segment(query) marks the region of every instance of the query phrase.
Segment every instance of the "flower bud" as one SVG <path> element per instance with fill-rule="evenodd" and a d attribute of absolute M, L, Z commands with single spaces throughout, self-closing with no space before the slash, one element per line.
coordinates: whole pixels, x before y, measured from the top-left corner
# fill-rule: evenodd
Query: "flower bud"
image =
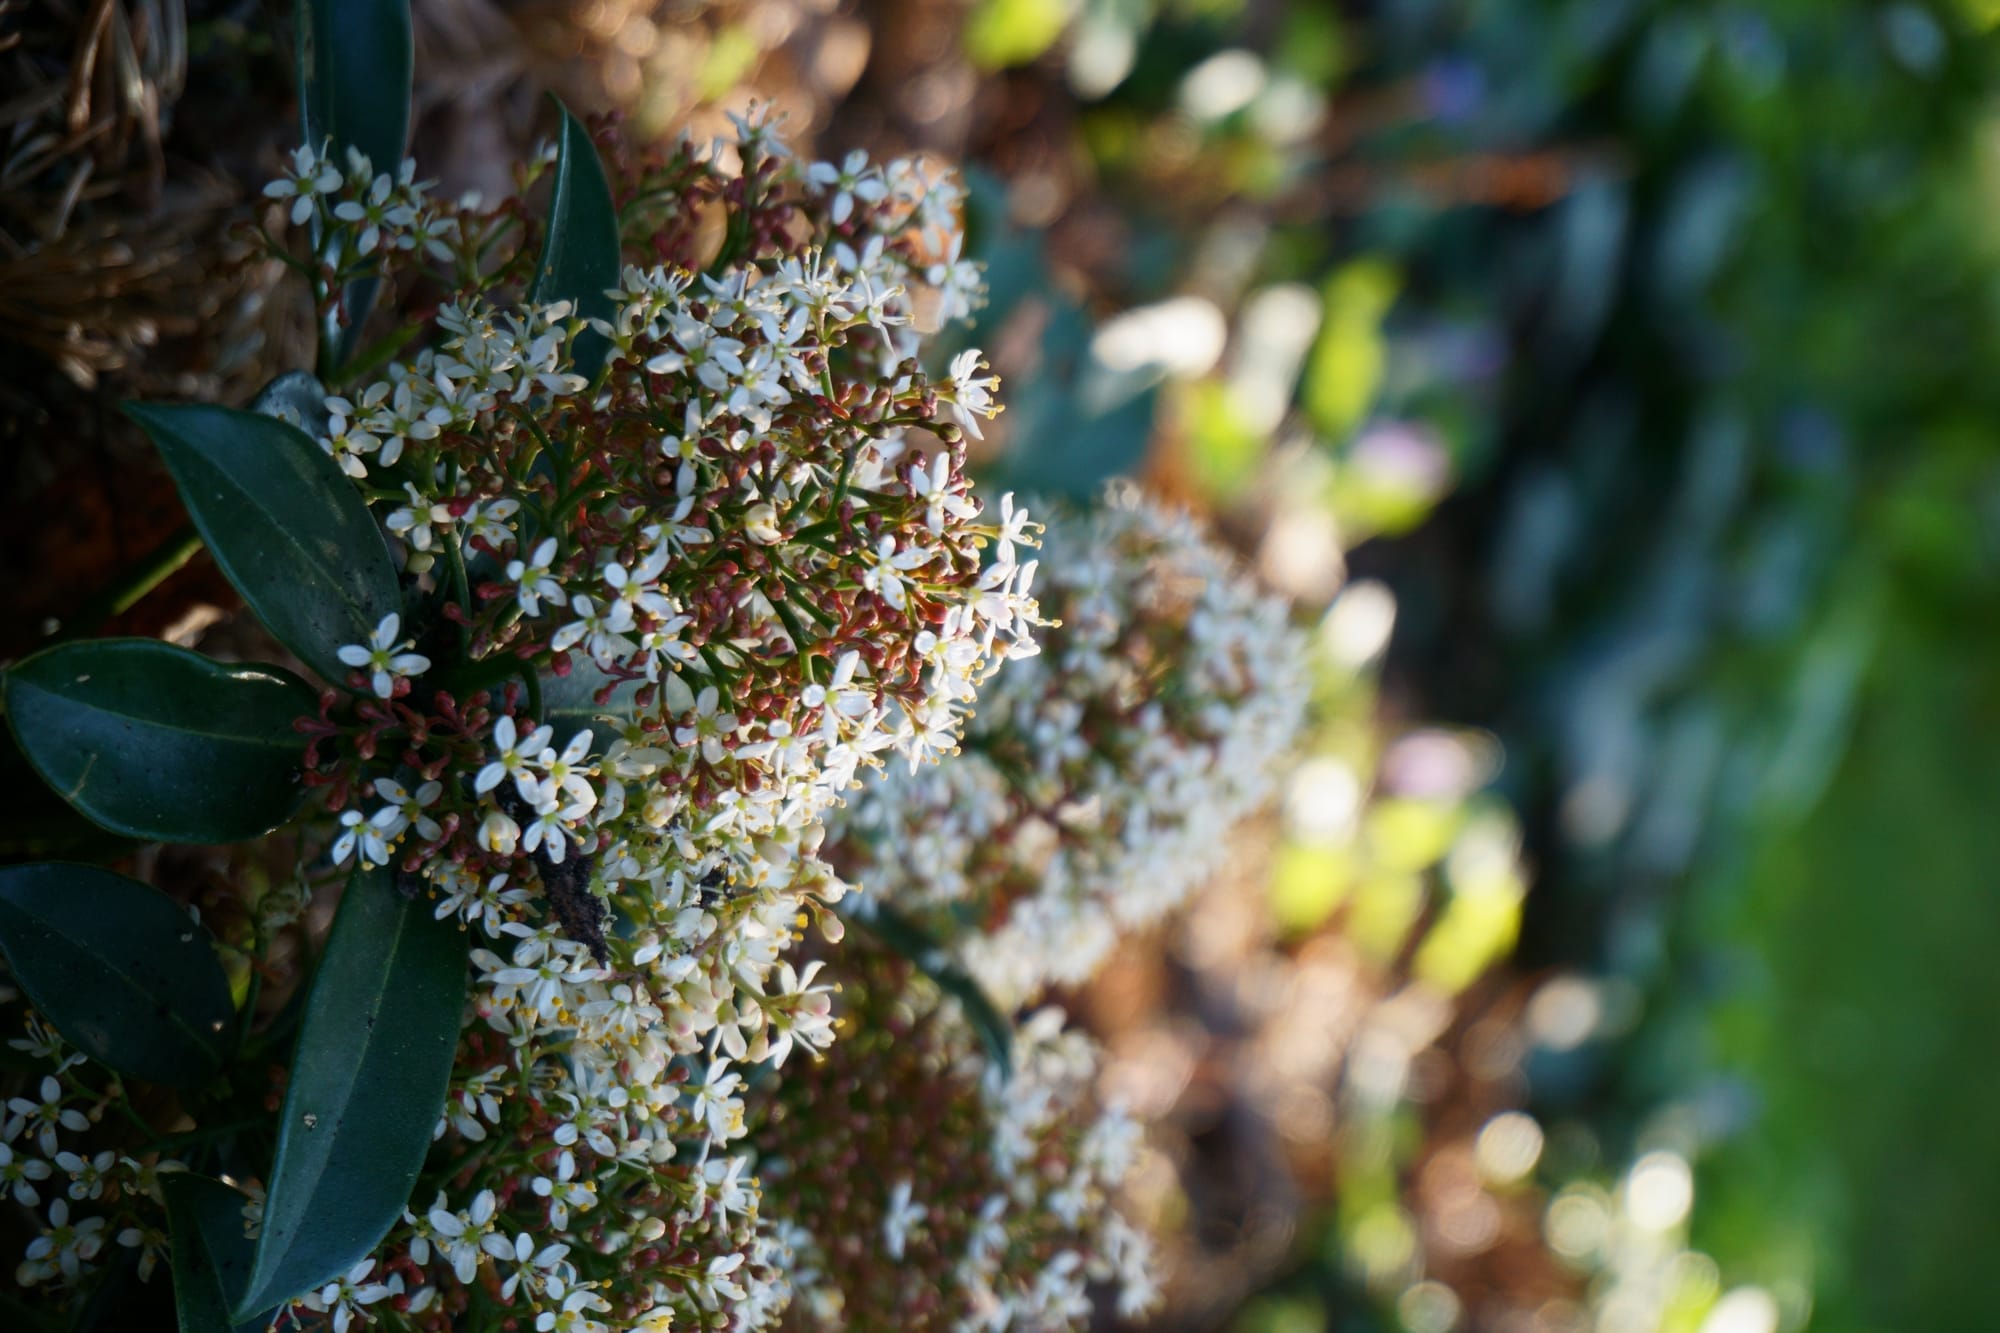
<path fill-rule="evenodd" d="M 478 840 L 481 847 L 488 851 L 503 855 L 512 855 L 516 849 L 521 831 L 516 821 L 502 812 L 495 811 L 488 814 L 482 822 L 478 834 Z"/>
<path fill-rule="evenodd" d="M 774 506 L 768 502 L 760 502 L 747 509 L 744 518 L 745 530 L 752 540 L 765 545 L 775 544 L 783 540 L 783 534 L 777 525 L 777 514 Z"/>

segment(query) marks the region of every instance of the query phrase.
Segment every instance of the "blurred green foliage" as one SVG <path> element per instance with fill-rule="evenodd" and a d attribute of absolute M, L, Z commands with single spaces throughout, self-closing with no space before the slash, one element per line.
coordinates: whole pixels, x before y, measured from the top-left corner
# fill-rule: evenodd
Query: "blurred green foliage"
<path fill-rule="evenodd" d="M 1718 1260 L 1722 1284 L 1767 1283 L 1792 1323 L 1828 1330 L 1986 1327 L 2000 1080 L 1984 1057 L 2000 1011 L 2000 971 L 1985 960 L 1999 927 L 2000 681 L 1992 629 L 2000 582 L 2000 130 L 1995 0 L 1401 0 L 1338 8 L 1296 1 L 1277 10 L 1229 5 L 1086 4 L 1064 37 L 1064 72 L 1085 102 L 1078 139 L 1133 217 L 1173 238 L 1173 261 L 1104 276 L 1133 300 L 1170 295 L 1168 275 L 1230 297 L 1285 282 L 1316 291 L 1320 318 L 1293 407 L 1332 456 L 1348 462 L 1385 423 L 1420 421 L 1451 449 L 1460 490 L 1413 538 L 1359 551 L 1353 563 L 1395 585 L 1401 617 L 1388 675 L 1430 715 L 1492 727 L 1506 744 L 1505 788 L 1527 820 L 1537 875 L 1523 924 L 1522 965 L 1582 970 L 1643 993 L 1645 1020 L 1628 1039 L 1599 1041 L 1535 1087 L 1539 1114 L 1582 1130 L 1574 1169 L 1610 1175 L 1665 1135 L 1699 1161 L 1693 1242 Z M 1226 499 L 1244 493 L 1271 447 L 1222 369 L 1168 395 L 1201 485 Z M 1313 889 L 1350 873 L 1324 849 L 1294 848 L 1279 865 L 1279 911 L 1299 923 L 1328 908 Z M 1289 1292 L 1257 1305 L 1245 1328 L 1317 1327 Z M 1696 1328 L 1717 1286 L 1708 1276 L 1668 1323 Z M 1214 261 L 1235 226 L 1252 271 Z"/>
<path fill-rule="evenodd" d="M 1990 535 L 2000 488 L 2000 331 L 1991 166 L 1993 42 L 1954 7 L 1904 4 L 1615 5 L 1517 2 L 1474 5 L 1450 41 L 1410 25 L 1396 57 L 1457 101 L 1437 131 L 1469 152 L 1562 152 L 1570 181 L 1561 201 L 1530 213 L 1441 209 L 1407 237 L 1414 289 L 1503 301 L 1510 362 L 1480 472 L 1435 536 L 1452 547 L 1444 578 L 1404 581 L 1405 602 L 1431 607 L 1431 633 L 1404 641 L 1404 661 L 1443 712 L 1495 724 L 1510 749 L 1513 791 L 1535 825 L 1543 867 L 1527 925 L 1529 963 L 1566 963 L 1633 979 L 1651 998 L 1639 1038 L 1605 1050 L 1601 1067 L 1567 1110 L 1599 1126 L 1614 1155 L 1669 1123 L 1689 1123 L 1703 1163 L 1693 1237 L 1736 1280 L 1811 1291 L 1814 1329 L 1977 1327 L 1989 1323 L 1981 1267 L 1996 1231 L 1983 1197 L 1996 1172 L 1986 1126 L 2000 1098 L 1977 1041 L 2000 998 L 2000 973 L 1977 962 L 1995 923 L 1990 771 L 2000 756 L 1982 615 L 2000 590 L 2000 548 Z"/>

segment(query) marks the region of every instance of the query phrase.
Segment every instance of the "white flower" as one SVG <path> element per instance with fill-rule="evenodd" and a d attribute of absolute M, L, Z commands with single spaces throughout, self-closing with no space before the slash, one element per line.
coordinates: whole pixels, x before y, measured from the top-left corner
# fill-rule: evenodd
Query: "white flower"
<path fill-rule="evenodd" d="M 758 1191 L 756 1177 L 746 1174 L 751 1160 L 741 1155 L 711 1158 L 704 1166 L 698 1181 L 699 1193 L 713 1203 L 712 1216 L 721 1227 L 728 1228 L 730 1213 L 743 1214 L 754 1208 Z"/>
<path fill-rule="evenodd" d="M 753 541 L 765 545 L 774 545 L 784 540 L 783 530 L 778 526 L 776 508 L 769 502 L 760 502 L 751 506 L 744 514 L 744 530 Z"/>
<path fill-rule="evenodd" d="M 491 1189 L 480 1191 L 466 1211 L 454 1213 L 441 1207 L 433 1207 L 428 1214 L 429 1229 L 438 1247 L 461 1283 L 471 1283 L 476 1275 L 481 1256 L 483 1240 L 490 1230 L 497 1208 L 497 1198 Z"/>
<path fill-rule="evenodd" d="M 566 1244 L 552 1244 L 536 1249 L 532 1236 L 522 1231 L 511 1242 L 499 1234 L 489 1233 L 481 1241 L 482 1248 L 508 1273 L 501 1286 L 501 1299 L 512 1304 L 517 1290 L 524 1285 L 532 1296 L 553 1289 L 556 1295 L 567 1285 L 561 1276 L 568 1266 L 564 1261 L 570 1247 Z"/>
<path fill-rule="evenodd" d="M 697 697 L 693 725 L 675 728 L 674 737 L 676 743 L 684 747 L 699 745 L 704 760 L 710 764 L 720 764 L 725 756 L 725 741 L 736 736 L 739 721 L 733 713 L 719 711 L 719 693 L 716 686 L 705 686 Z"/>
<path fill-rule="evenodd" d="M 878 595 L 898 612 L 906 608 L 907 602 L 904 574 L 930 562 L 934 554 L 930 549 L 916 545 L 897 552 L 895 537 L 885 534 L 880 540 L 873 563 L 863 576 L 863 586 Z"/>
<path fill-rule="evenodd" d="M 929 1215 L 926 1205 L 912 1203 L 912 1180 L 905 1178 L 897 1183 L 890 1192 L 888 1206 L 882 1222 L 884 1244 L 890 1258 L 900 1261 L 904 1256 L 909 1231 Z"/>
<path fill-rule="evenodd" d="M 539 789 L 540 800 L 554 803 L 567 796 L 569 807 L 564 816 L 573 819 L 595 807 L 597 796 L 584 775 L 593 771 L 584 763 L 594 739 L 591 730 L 583 729 L 574 734 L 560 754 L 552 748 L 543 748 L 536 763 L 548 776 Z"/>
<path fill-rule="evenodd" d="M 400 831 L 401 810 L 391 805 L 377 811 L 373 817 L 365 817 L 359 809 L 351 808 L 341 813 L 340 822 L 344 830 L 335 841 L 330 851 L 330 857 L 334 865 L 343 864 L 358 851 L 360 870 L 388 864 L 391 859 L 389 840 L 394 836 L 389 830 L 393 825 Z"/>
<path fill-rule="evenodd" d="M 1002 410 L 992 396 L 999 386 L 999 377 L 979 374 L 988 368 L 979 349 L 966 349 L 954 357 L 950 365 L 950 388 L 939 395 L 948 405 L 959 424 L 976 439 L 984 437 L 977 421 L 980 415 L 992 420 Z"/>
<path fill-rule="evenodd" d="M 766 1010 L 772 1036 L 769 1057 L 773 1068 L 781 1067 L 796 1041 L 816 1050 L 824 1049 L 833 1041 L 834 1033 L 831 1011 L 831 986 L 823 983 L 816 986 L 811 983 L 824 964 L 816 958 L 808 963 L 802 972 L 796 971 L 789 960 L 779 962 L 777 974 L 777 998 Z"/>
<path fill-rule="evenodd" d="M 389 1283 L 364 1281 L 374 1266 L 374 1259 L 362 1259 L 339 1278 L 304 1298 L 302 1303 L 319 1312 L 331 1312 L 333 1333 L 347 1333 L 360 1309 L 396 1294 L 401 1290 L 400 1278 L 393 1278 Z"/>
<path fill-rule="evenodd" d="M 518 501 L 507 498 L 489 501 L 468 510 L 464 520 L 464 530 L 469 541 L 482 542 L 496 552 L 515 537 L 510 521 L 519 508 Z"/>
<path fill-rule="evenodd" d="M 102 1216 L 70 1222 L 68 1200 L 57 1199 L 50 1205 L 47 1224 L 39 1237 L 30 1243 L 25 1252 L 27 1263 L 22 1267 L 34 1270 L 46 1278 L 59 1271 L 66 1280 L 75 1280 L 82 1272 L 82 1265 L 95 1257 L 103 1245 L 106 1222 Z"/>
<path fill-rule="evenodd" d="M 557 1310 L 545 1310 L 538 1314 L 534 1327 L 537 1333 L 605 1333 L 606 1325 L 590 1317 L 588 1312 L 609 1310 L 610 1305 L 589 1288 L 581 1288 L 568 1293 Z"/>
<path fill-rule="evenodd" d="M 574 1155 L 568 1148 L 559 1153 L 555 1177 L 537 1175 L 530 1184 L 535 1194 L 549 1200 L 550 1225 L 558 1233 L 568 1228 L 572 1207 L 582 1213 L 596 1205 L 596 1186 L 594 1181 L 576 1179 L 577 1169 Z"/>
<path fill-rule="evenodd" d="M 40 1085 L 40 1101 L 18 1096 L 9 1100 L 7 1106 L 10 1116 L 0 1134 L 0 1139 L 12 1140 L 25 1129 L 34 1130 L 38 1147 L 44 1155 L 52 1156 L 59 1151 L 58 1129 L 81 1133 L 89 1128 L 89 1121 L 82 1112 L 64 1105 L 65 1093 L 61 1083 L 54 1076 L 44 1076 Z"/>
<path fill-rule="evenodd" d="M 921 464 L 911 467 L 908 484 L 911 495 L 924 500 L 927 507 L 926 524 L 933 537 L 943 534 L 945 515 L 961 519 L 975 518 L 979 509 L 961 493 L 954 493 L 950 486 L 952 481 L 949 455 L 941 451 L 936 456 L 928 473 Z"/>
<path fill-rule="evenodd" d="M 503 715 L 496 721 L 492 737 L 495 757 L 478 771 L 475 781 L 475 792 L 482 795 L 494 789 L 505 777 L 512 776 L 522 799 L 533 802 L 537 797 L 539 785 L 531 770 L 553 737 L 553 729 L 546 725 L 537 728 L 523 738 L 518 735 L 515 721 L 511 715 Z"/>
<path fill-rule="evenodd" d="M 506 566 L 507 577 L 517 585 L 517 597 L 525 615 L 532 617 L 539 615 L 541 598 L 547 598 L 562 604 L 562 587 L 550 573 L 558 548 L 554 537 L 544 539 L 533 552 L 532 561 L 512 560 Z"/>
<path fill-rule="evenodd" d="M 370 684 L 377 697 L 387 699 L 392 696 L 395 678 L 417 676 L 430 669 L 432 663 L 426 656 L 400 651 L 413 645 L 412 641 L 396 641 L 401 626 L 399 613 L 391 612 L 383 617 L 366 645 L 345 645 L 336 650 L 338 659 L 348 667 L 371 671 Z"/>
<path fill-rule="evenodd" d="M 830 189 L 836 191 L 830 213 L 831 219 L 836 226 L 845 224 L 851 216 L 857 200 L 872 204 L 880 202 L 887 195 L 887 186 L 878 173 L 869 168 L 866 151 L 857 149 L 849 153 L 840 167 L 826 162 L 813 163 L 808 169 L 807 178 L 810 184 L 823 191 Z"/>
<path fill-rule="evenodd" d="M 552 863 L 562 863 L 566 853 L 566 824 L 585 811 L 563 806 L 544 789 L 541 803 L 536 806 L 536 818 L 522 831 L 521 844 L 523 850 L 531 852 L 541 848 Z"/>
<path fill-rule="evenodd" d="M 1019 544 L 1031 544 L 1028 530 L 1031 525 L 1028 511 L 1023 507 L 1016 507 L 1014 493 L 1010 491 L 1001 497 L 1001 520 L 996 538 L 996 562 L 1009 565 L 1015 563 L 1014 547 Z"/>
<path fill-rule="evenodd" d="M 453 514 L 446 504 L 426 500 L 413 484 L 405 482 L 403 487 L 409 498 L 408 504 L 391 512 L 384 523 L 390 532 L 404 539 L 416 553 L 429 552 L 435 541 L 435 529 L 450 526 Z M 383 457 L 385 463 L 392 461 L 384 450 Z"/>
<path fill-rule="evenodd" d="M 364 256 L 373 252 L 381 242 L 385 229 L 397 233 L 416 219 L 416 209 L 407 202 L 406 196 L 396 190 L 397 179 L 386 172 L 376 176 L 362 198 L 345 200 L 334 208 L 334 216 L 342 221 L 365 224 L 357 240 L 357 253 Z M 414 162 L 404 162 L 405 182 L 414 169 Z"/>
<path fill-rule="evenodd" d="M 150 1281 L 151 1274 L 168 1251 L 169 1241 L 166 1233 L 156 1226 L 129 1226 L 121 1230 L 116 1237 L 118 1244 L 129 1249 L 138 1249 L 140 1253 L 136 1271 L 142 1283 Z"/>
<path fill-rule="evenodd" d="M 294 199 L 289 213 L 290 221 L 295 226 L 304 223 L 324 196 L 340 187 L 344 178 L 336 166 L 326 161 L 311 147 L 302 145 L 293 151 L 291 173 L 266 185 L 263 193 L 270 199 Z"/>
<path fill-rule="evenodd" d="M 15 1201 L 25 1207 L 33 1208 L 39 1205 L 40 1197 L 32 1182 L 48 1179 L 52 1173 L 51 1163 L 31 1156 L 17 1156 L 10 1145 L 0 1143 L 0 1190 L 11 1194 Z"/>
<path fill-rule="evenodd" d="M 56 1154 L 54 1164 L 71 1177 L 68 1193 L 71 1199 L 80 1201 L 102 1197 L 107 1174 L 117 1162 L 117 1153 L 107 1149 L 89 1158 L 67 1151 Z"/>
<path fill-rule="evenodd" d="M 724 1055 L 710 1061 L 705 1077 L 700 1084 L 690 1084 L 686 1089 L 692 1115 L 697 1122 L 706 1124 L 710 1138 L 720 1143 L 741 1135 L 743 1126 L 743 1102 L 734 1095 L 742 1085 L 742 1077 L 730 1069 L 730 1059 Z"/>
<path fill-rule="evenodd" d="M 421 838 L 429 843 L 441 837 L 441 827 L 425 812 L 442 795 L 442 784 L 436 780 L 423 783 L 413 795 L 392 779 L 382 778 L 374 783 L 377 796 L 391 803 L 393 817 L 382 822 L 383 837 L 393 838 L 409 827 L 414 827 Z"/>
<path fill-rule="evenodd" d="M 503 812 L 497 810 L 488 813 L 482 821 L 477 838 L 482 849 L 504 856 L 512 856 L 521 838 L 521 829 L 517 822 Z"/>

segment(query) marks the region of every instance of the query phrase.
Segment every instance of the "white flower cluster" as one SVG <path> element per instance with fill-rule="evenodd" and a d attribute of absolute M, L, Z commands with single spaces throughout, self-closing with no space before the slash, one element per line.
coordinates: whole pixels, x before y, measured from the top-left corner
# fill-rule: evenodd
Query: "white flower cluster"
<path fill-rule="evenodd" d="M 1135 1160 L 1141 1128 L 1121 1111 L 1095 1099 L 1101 1052 L 1054 1008 L 1041 1009 L 1014 1029 L 1012 1075 L 988 1061 L 959 1010 L 918 974 L 851 957 L 869 1032 L 894 1030 L 892 1041 L 850 1038 L 775 1094 L 780 1110 L 751 1137 L 767 1156 L 765 1206 L 791 1252 L 796 1324 L 831 1330 L 903 1317 L 924 1326 L 967 1330 L 1075 1328 L 1093 1318 L 1092 1285 L 1111 1285 L 1118 1314 L 1132 1318 L 1154 1305 L 1158 1292 L 1151 1243 L 1115 1208 L 1114 1195 Z M 895 1108 L 922 1108 L 926 1132 L 914 1138 L 895 1122 Z M 852 1169 L 857 1151 L 884 1170 L 857 1175 Z M 889 1140 L 901 1146 L 889 1158 L 877 1157 Z M 856 1088 L 875 1103 L 856 1108 Z"/>
<path fill-rule="evenodd" d="M 1120 934 L 1157 919 L 1220 868 L 1234 827 L 1267 800 L 1303 722 L 1310 680 L 1307 641 L 1288 622 L 1285 602 L 1260 592 L 1242 569 L 1189 518 L 1115 487 L 1097 510 L 1052 518 L 1044 541 L 1042 606 L 1061 627 L 1045 634 L 1043 655 L 1008 667 L 984 695 L 959 760 L 917 772 L 893 772 L 868 787 L 837 823 L 843 875 L 866 890 L 856 910 L 879 898 L 952 938 L 959 958 L 1004 1007 L 1023 1003 L 1048 986 L 1078 984 L 1093 973 Z M 987 928 L 957 935 L 958 919 L 980 920 Z"/>
<path fill-rule="evenodd" d="M 348 225 L 340 231 L 353 230 L 353 257 L 366 257 L 380 250 L 408 252 L 421 249 L 432 258 L 448 261 L 452 256 L 450 244 L 457 234 L 456 219 L 434 207 L 426 195 L 432 183 L 415 180 L 415 161 L 405 160 L 395 173 L 376 173 L 367 156 L 349 146 L 338 161 L 326 150 L 303 145 L 293 151 L 289 172 L 265 186 L 265 197 L 289 202 L 287 212 L 291 225 L 300 226 L 317 216 Z"/>
<path fill-rule="evenodd" d="M 833 1041 L 829 986 L 784 956 L 810 916 L 841 900 L 845 887 L 818 855 L 826 817 L 866 768 L 949 753 L 973 697 L 1001 660 L 1033 654 L 1032 529 L 1009 499 L 995 525 L 970 497 L 960 450 L 911 443 L 933 404 L 967 422 L 994 409 L 974 361 L 933 387 L 909 363 L 913 229 L 956 254 L 954 190 L 897 165 L 880 174 L 850 162 L 855 193 L 840 244 L 702 273 L 669 266 L 626 269 L 612 322 L 587 330 L 563 304 L 505 316 L 475 297 L 442 309 L 439 340 L 351 399 L 330 399 L 320 446 L 378 492 L 393 479 L 406 499 L 385 516 L 410 570 L 458 592 L 473 662 L 533 663 L 549 689 L 567 691 L 560 729 L 521 699 L 431 704 L 412 679 L 430 668 L 389 625 L 345 653 L 376 735 L 336 759 L 345 791 L 380 803 L 346 810 L 334 857 L 399 866 L 435 892 L 438 913 L 475 927 L 473 1011 L 438 1132 L 444 1162 L 373 1262 L 303 1302 L 359 1324 L 452 1310 L 480 1282 L 538 1329 L 766 1326 L 790 1295 L 788 1238 L 759 1223 L 759 1185 L 744 1151 L 744 1066 L 776 1069 Z M 370 754 L 402 753 L 417 732 L 436 759 L 390 777 Z M 579 337 L 608 340 L 607 368 L 593 381 L 572 370 Z M 767 126 L 741 158 L 772 161 Z"/>
<path fill-rule="evenodd" d="M 35 1212 L 36 1230 L 15 1270 L 15 1281 L 24 1288 L 70 1286 L 93 1267 L 108 1243 L 138 1253 L 136 1270 L 142 1281 L 150 1277 L 168 1248 L 161 1220 L 160 1174 L 185 1169 L 184 1164 L 152 1151 L 134 1155 L 109 1149 L 92 1150 L 77 1138 L 90 1132 L 111 1098 L 91 1091 L 82 1078 L 85 1061 L 36 1015 L 29 1015 L 26 1036 L 9 1039 L 8 1046 L 55 1072 L 43 1075 L 0 1107 L 0 1198 Z"/>

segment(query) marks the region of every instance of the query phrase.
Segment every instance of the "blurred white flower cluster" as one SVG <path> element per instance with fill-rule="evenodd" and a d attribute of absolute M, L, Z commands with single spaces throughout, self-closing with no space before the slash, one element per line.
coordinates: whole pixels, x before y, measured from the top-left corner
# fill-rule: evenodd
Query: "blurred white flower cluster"
<path fill-rule="evenodd" d="M 1003 1007 L 1026 1002 L 1046 987 L 1074 985 L 1091 976 L 1121 934 L 1157 920 L 1225 863 L 1234 826 L 1271 798 L 1303 721 L 1311 683 L 1307 640 L 1289 624 L 1287 603 L 1265 593 L 1195 522 L 1120 485 L 1090 512 L 1051 517 L 1043 548 L 1042 608 L 1060 628 L 1046 632 L 1041 656 L 1008 666 L 983 697 L 958 761 L 913 772 L 893 771 L 868 786 L 836 823 L 846 877 L 866 889 L 857 911 L 876 898 L 932 928 Z"/>
<path fill-rule="evenodd" d="M 766 1161 L 764 1208 L 792 1256 L 793 1323 L 808 1328 L 1062 1329 L 1086 1326 L 1094 1312 L 1091 1286 L 1108 1284 L 1117 1313 L 1130 1318 L 1150 1308 L 1158 1294 L 1151 1243 L 1115 1207 L 1115 1194 L 1136 1156 L 1142 1127 L 1096 1095 L 1101 1052 L 1054 1008 L 1039 1009 L 1014 1027 L 1011 1076 L 981 1050 L 960 1008 L 904 961 L 858 942 L 844 951 L 845 999 L 854 1027 L 823 1059 L 785 1078 L 750 1137 Z"/>

